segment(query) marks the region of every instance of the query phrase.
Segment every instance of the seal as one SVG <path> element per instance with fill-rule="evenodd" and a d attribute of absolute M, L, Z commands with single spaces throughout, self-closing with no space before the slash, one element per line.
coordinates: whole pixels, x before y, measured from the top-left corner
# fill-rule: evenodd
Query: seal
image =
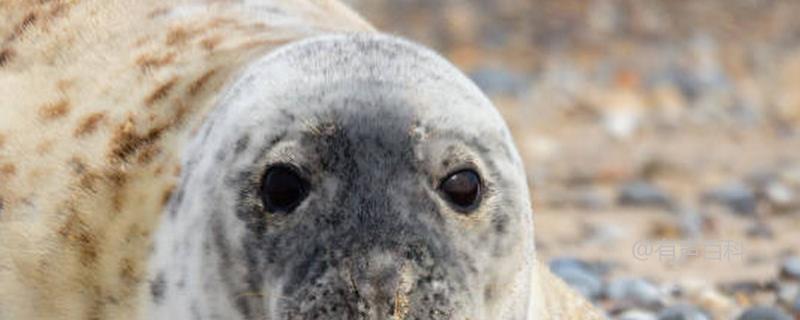
<path fill-rule="evenodd" d="M 154 263 L 153 318 L 297 319 L 529 319 L 534 296 L 530 288 L 535 267 L 532 217 L 523 166 L 504 122 L 487 98 L 462 74 L 433 52 L 403 40 L 378 34 L 321 36 L 291 44 L 252 63 L 225 93 L 194 142 L 186 150 L 183 177 L 156 234 Z"/>
<path fill-rule="evenodd" d="M 437 54 L 405 40 L 381 34 L 340 3 L 333 0 L 196 1 L 124 0 L 104 1 L 58 0 L 0 6 L 0 143 L 0 319 L 595 319 L 598 313 L 535 260 L 532 217 L 523 167 L 505 124 L 490 102 L 467 78 Z"/>
<path fill-rule="evenodd" d="M 153 273 L 158 290 L 153 290 L 154 318 L 212 318 L 215 314 L 232 319 L 527 319 L 530 276 L 534 269 L 533 227 L 523 166 L 501 117 L 479 90 L 463 75 L 431 51 L 396 38 L 371 34 L 325 36 L 291 44 L 251 64 L 228 90 L 185 155 L 184 174 L 156 235 Z M 275 205 L 269 194 L 271 170 L 285 171 L 274 186 L 291 206 Z"/>

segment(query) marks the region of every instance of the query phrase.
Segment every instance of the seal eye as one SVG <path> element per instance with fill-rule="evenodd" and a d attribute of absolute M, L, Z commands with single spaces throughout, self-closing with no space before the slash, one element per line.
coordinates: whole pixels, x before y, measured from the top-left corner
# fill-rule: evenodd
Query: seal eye
<path fill-rule="evenodd" d="M 288 213 L 295 209 L 307 195 L 308 183 L 299 176 L 296 171 L 287 166 L 280 165 L 268 169 L 263 178 L 261 184 L 261 194 L 262 200 L 266 209 L 271 212 L 275 212 Z"/>
<path fill-rule="evenodd" d="M 458 211 L 466 212 L 475 209 L 479 203 L 481 190 L 481 183 L 480 178 L 476 172 L 467 168 L 466 170 L 461 170 L 451 174 L 442 181 L 439 188 L 446 200 L 455 206 Z"/>

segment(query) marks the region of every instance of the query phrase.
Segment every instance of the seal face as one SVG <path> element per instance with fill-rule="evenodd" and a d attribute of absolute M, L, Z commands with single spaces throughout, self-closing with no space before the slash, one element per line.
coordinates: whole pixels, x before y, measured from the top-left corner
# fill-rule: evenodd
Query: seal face
<path fill-rule="evenodd" d="M 337 35 L 310 39 L 286 46 L 251 64 L 225 93 L 184 156 L 184 168 L 179 187 L 170 200 L 157 234 L 151 265 L 151 318 L 251 319 L 526 319 L 534 252 L 531 215 L 523 168 L 505 125 L 491 104 L 470 81 L 436 54 L 401 39 L 380 35 Z"/>

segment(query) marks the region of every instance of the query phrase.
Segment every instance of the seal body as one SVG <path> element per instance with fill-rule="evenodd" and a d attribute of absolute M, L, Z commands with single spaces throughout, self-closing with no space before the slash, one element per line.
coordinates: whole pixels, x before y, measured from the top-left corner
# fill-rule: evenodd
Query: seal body
<path fill-rule="evenodd" d="M 273 0 L 257 1 L 54 1 L 39 3 L 0 1 L 0 188 L 0 319 L 186 319 L 520 319 L 593 317 L 595 311 L 535 262 L 532 218 L 523 168 L 503 121 L 483 94 L 464 76 L 436 54 L 404 40 L 378 34 L 358 16 L 336 1 Z M 308 182 L 307 196 L 289 213 L 272 213 L 259 196 L 266 169 L 289 165 Z M 479 206 L 467 213 L 453 208 L 438 188 L 448 174 L 465 168 L 479 173 L 483 189 Z"/>

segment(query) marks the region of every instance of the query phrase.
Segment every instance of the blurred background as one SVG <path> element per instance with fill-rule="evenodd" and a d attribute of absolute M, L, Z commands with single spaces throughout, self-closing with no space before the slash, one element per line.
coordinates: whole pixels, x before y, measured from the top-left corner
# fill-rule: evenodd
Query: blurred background
<path fill-rule="evenodd" d="M 634 0 L 624 1 L 602 0 L 352 0 L 348 2 L 383 31 L 403 36 L 432 47 L 455 63 L 493 99 L 511 128 L 526 165 L 534 206 L 539 257 L 557 274 L 613 317 L 620 319 L 800 319 L 800 87 L 800 1 L 758 0 Z"/>

